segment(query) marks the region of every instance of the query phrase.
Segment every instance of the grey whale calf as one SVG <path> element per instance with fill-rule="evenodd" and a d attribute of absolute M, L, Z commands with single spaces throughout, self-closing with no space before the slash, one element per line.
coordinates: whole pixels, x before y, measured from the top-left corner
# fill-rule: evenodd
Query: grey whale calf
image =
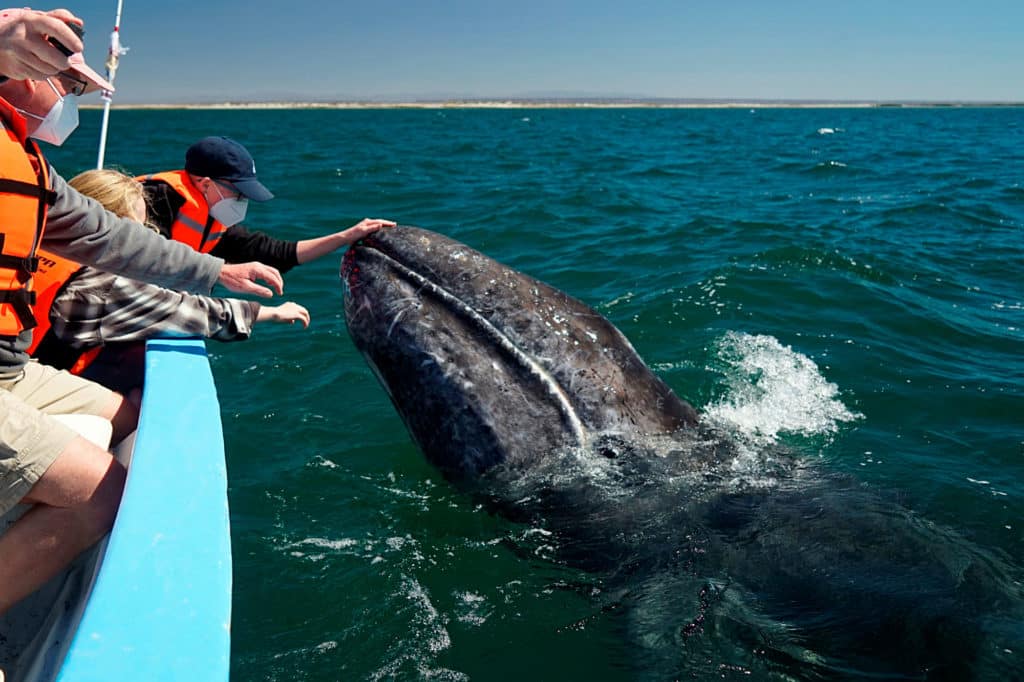
<path fill-rule="evenodd" d="M 853 479 L 786 452 L 762 453 L 755 473 L 737 468 L 737 443 L 707 422 L 647 367 L 620 330 L 588 305 L 440 233 L 400 226 L 371 236 L 352 246 L 342 260 L 346 322 L 352 340 L 376 374 L 421 452 L 452 482 L 506 517 L 543 527 L 556 543 L 556 560 L 598 576 L 635 658 L 636 679 L 661 679 L 733 672 L 777 679 L 1009 679 L 1016 675 L 1024 647 L 1021 588 L 1013 566 Z"/>

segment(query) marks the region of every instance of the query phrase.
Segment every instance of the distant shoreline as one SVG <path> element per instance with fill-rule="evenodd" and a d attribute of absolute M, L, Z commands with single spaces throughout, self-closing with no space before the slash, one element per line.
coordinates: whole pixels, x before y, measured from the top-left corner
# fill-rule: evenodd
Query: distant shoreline
<path fill-rule="evenodd" d="M 773 101 L 744 100 L 731 101 L 617 100 L 611 101 L 585 100 L 439 100 L 435 101 L 384 102 L 368 101 L 314 102 L 249 102 L 134 104 L 113 102 L 110 108 L 123 110 L 128 109 L 169 110 L 192 109 L 399 109 L 632 109 L 637 108 L 660 109 L 773 109 L 798 108 L 812 109 L 869 108 L 939 108 L 1024 107 L 1024 102 L 988 102 L 930 101 L 926 102 L 904 101 Z M 102 108 L 103 104 L 82 104 L 81 108 L 91 109 Z"/>

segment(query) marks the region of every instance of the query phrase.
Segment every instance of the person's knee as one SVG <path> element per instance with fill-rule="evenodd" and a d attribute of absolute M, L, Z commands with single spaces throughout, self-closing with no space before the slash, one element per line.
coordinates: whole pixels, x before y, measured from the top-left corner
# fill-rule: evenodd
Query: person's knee
<path fill-rule="evenodd" d="M 108 408 L 101 416 L 110 419 L 113 429 L 111 445 L 116 445 L 137 428 L 139 413 L 139 403 L 129 399 L 118 393 L 114 393 L 112 401 Z"/>
<path fill-rule="evenodd" d="M 66 510 L 70 522 L 76 529 L 82 543 L 85 547 L 98 539 L 110 529 L 116 516 L 126 479 L 126 468 L 108 453 L 82 437 L 78 437 L 71 441 L 37 482 L 25 499 L 26 502 L 42 504 Z"/>

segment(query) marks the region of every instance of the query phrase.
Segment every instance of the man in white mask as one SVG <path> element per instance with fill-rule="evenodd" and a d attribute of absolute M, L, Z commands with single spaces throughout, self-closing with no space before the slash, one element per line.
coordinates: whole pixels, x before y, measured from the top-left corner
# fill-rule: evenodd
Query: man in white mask
<path fill-rule="evenodd" d="M 240 224 L 246 216 L 249 202 L 266 202 L 274 196 L 257 178 L 255 160 L 244 146 L 227 137 L 211 136 L 200 140 L 186 150 L 184 169 L 157 173 L 138 177 L 145 189 L 150 210 L 150 222 L 158 227 L 165 236 L 190 245 L 196 250 L 222 258 L 229 263 L 255 261 L 273 266 L 283 273 L 296 266 L 324 256 L 384 227 L 395 226 L 393 221 L 367 218 L 350 228 L 299 241 L 280 240 L 261 232 L 251 232 Z"/>
<path fill-rule="evenodd" d="M 40 141 L 47 142 L 59 147 L 78 126 L 78 116 L 77 101 L 74 96 L 64 94 L 54 83 L 59 77 L 45 80 L 38 84 L 32 81 L 25 82 L 42 88 L 48 86 L 52 91 L 56 98 L 49 110 L 42 116 L 29 110 L 19 110 L 28 121 L 29 136 Z"/>

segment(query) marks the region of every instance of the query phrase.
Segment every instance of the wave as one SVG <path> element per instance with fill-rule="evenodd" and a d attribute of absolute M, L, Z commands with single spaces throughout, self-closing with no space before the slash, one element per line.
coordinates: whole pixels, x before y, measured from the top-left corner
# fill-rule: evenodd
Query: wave
<path fill-rule="evenodd" d="M 720 425 L 738 433 L 751 445 L 762 446 L 775 443 L 785 436 L 813 437 L 834 435 L 842 424 L 855 421 L 864 416 L 851 410 L 842 402 L 839 388 L 824 377 L 816 363 L 806 356 L 781 343 L 771 336 L 729 332 L 718 343 L 715 360 L 720 366 L 710 368 L 721 373 L 725 391 L 723 396 L 705 408 L 707 417 Z"/>

